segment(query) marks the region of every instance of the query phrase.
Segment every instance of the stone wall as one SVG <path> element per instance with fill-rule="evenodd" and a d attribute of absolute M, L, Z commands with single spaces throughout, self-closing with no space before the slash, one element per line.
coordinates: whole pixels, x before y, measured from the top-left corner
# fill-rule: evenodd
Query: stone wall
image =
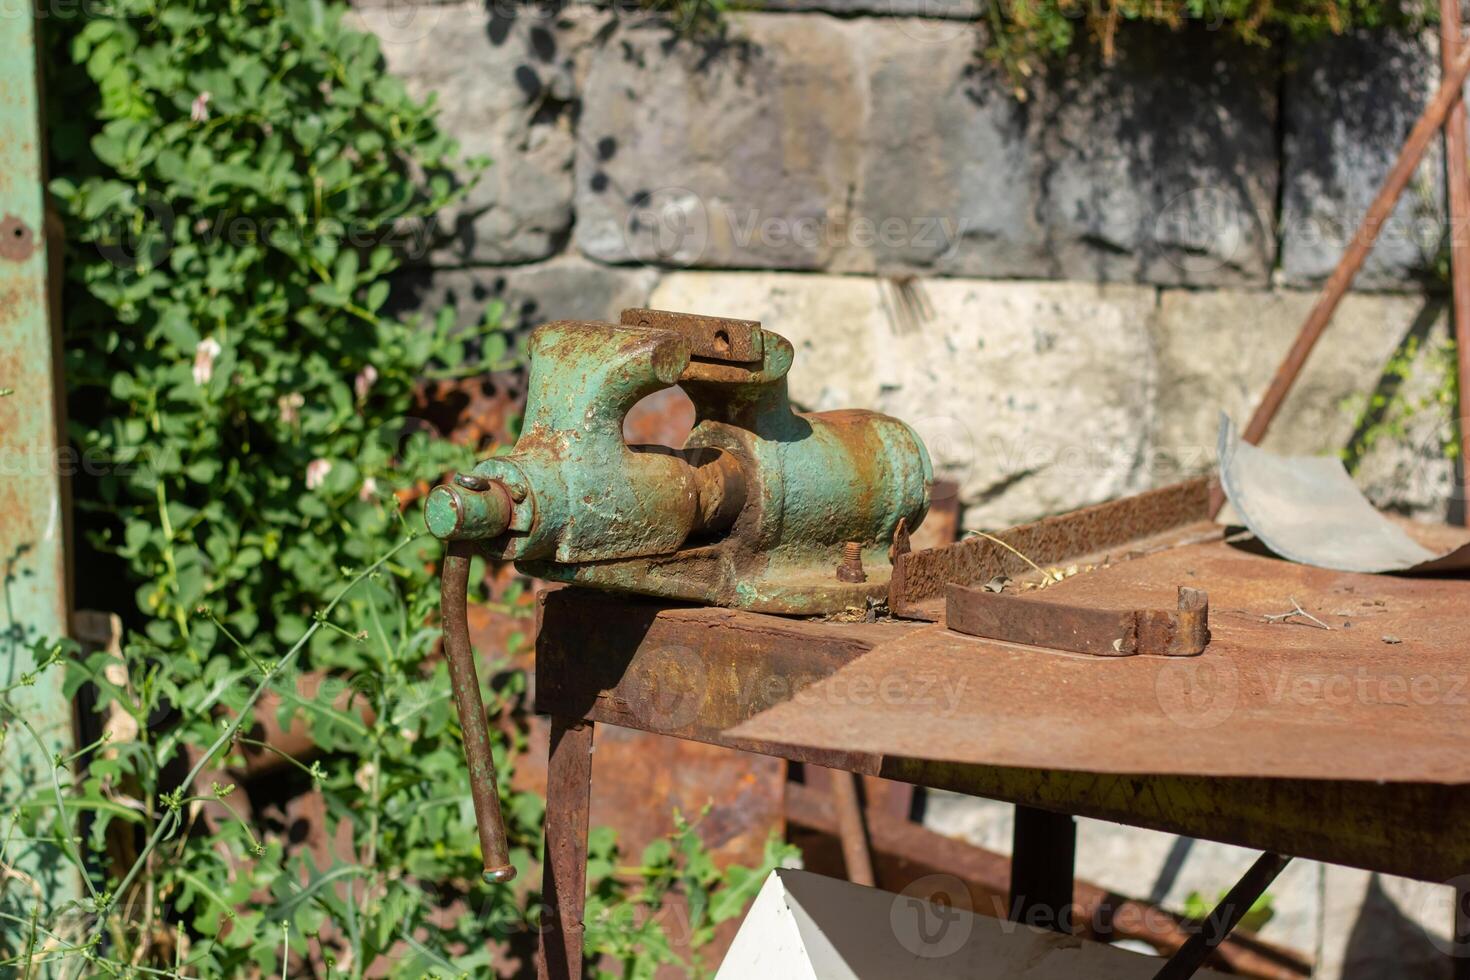
<path fill-rule="evenodd" d="M 1116 67 L 1081 53 L 1027 81 L 1023 99 L 979 52 L 986 40 L 970 5 L 804 0 L 726 16 L 720 40 L 686 37 L 666 20 L 624 8 L 394 1 L 362 4 L 357 16 L 380 37 L 387 64 L 421 94 L 437 92 L 447 130 L 493 163 L 397 293 L 401 306 L 430 309 L 452 300 L 467 324 L 493 299 L 521 326 L 561 317 L 606 318 L 639 303 L 760 319 L 799 343 L 792 390 L 810 408 L 864 404 L 916 420 L 945 474 L 960 481 L 967 526 L 996 527 L 1094 502 L 1208 468 L 1219 410 L 1248 415 L 1438 76 L 1432 36 L 1359 35 L 1286 51 L 1262 51 L 1203 28 L 1127 31 Z M 1443 336 L 1443 310 L 1434 285 L 1444 232 L 1438 149 L 1421 168 L 1358 283 L 1342 310 L 1272 431 L 1269 445 L 1300 452 L 1337 452 L 1348 442 L 1369 393 L 1393 386 L 1383 366 L 1406 339 Z M 1378 502 L 1428 516 L 1443 513 L 1451 472 L 1440 458 L 1439 419 L 1426 416 L 1400 445 L 1376 450 L 1359 475 Z"/>
<path fill-rule="evenodd" d="M 388 66 L 420 94 L 437 93 L 444 124 L 468 150 L 494 159 L 464 206 L 394 291 L 401 308 L 432 310 L 451 302 L 467 327 L 495 300 L 519 327 L 559 318 L 615 318 L 621 308 L 641 305 L 759 319 L 797 344 L 792 393 L 807 408 L 874 407 L 910 420 L 926 439 L 940 474 L 960 482 L 965 527 L 995 529 L 1208 471 L 1221 410 L 1243 421 L 1260 396 L 1439 76 L 1433 38 L 1364 35 L 1263 52 L 1193 24 L 1178 32 L 1130 28 L 1115 68 L 1082 53 L 1026 81 L 1023 100 L 985 59 L 979 0 L 771 0 L 725 18 L 721 39 L 685 37 L 660 17 L 605 6 L 364 1 L 357 16 L 380 37 Z M 1443 341 L 1446 315 L 1437 273 L 1445 230 L 1438 147 L 1420 169 L 1358 282 L 1280 413 L 1266 444 L 1283 452 L 1338 453 L 1361 433 L 1361 406 L 1396 389 L 1385 365 L 1408 345 Z M 1394 885 L 1332 869 L 1295 870 L 1289 913 L 1271 934 L 1321 956 L 1324 976 L 1431 976 L 1437 973 L 1363 968 L 1380 944 L 1348 941 L 1415 914 Z M 1444 515 L 1453 474 L 1440 449 L 1444 421 L 1428 413 L 1364 458 L 1358 479 L 1378 502 L 1429 517 Z M 1089 850 L 1111 857 L 1091 874 L 1115 888 L 1139 890 L 1138 869 L 1157 869 L 1158 835 L 1091 825 Z M 945 829 L 994 830 L 1007 811 L 949 806 L 932 814 Z M 1222 889 L 1230 871 L 1215 845 L 1200 847 L 1192 873 Z M 1399 391 L 1427 393 L 1436 381 L 1423 356 Z M 1415 964 L 1433 957 L 1428 942 L 1415 947 Z"/>

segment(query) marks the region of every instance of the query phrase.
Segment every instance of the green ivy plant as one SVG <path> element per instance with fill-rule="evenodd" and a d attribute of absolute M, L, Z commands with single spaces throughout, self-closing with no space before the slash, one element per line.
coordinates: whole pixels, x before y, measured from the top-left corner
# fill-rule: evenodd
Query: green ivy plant
<path fill-rule="evenodd" d="M 1096 49 L 1107 64 L 1117 57 L 1119 32 L 1134 24 L 1149 24 L 1177 30 L 1193 22 L 1213 31 L 1222 30 L 1248 44 L 1265 47 L 1285 38 L 1306 42 L 1359 29 L 1419 30 L 1438 21 L 1438 5 L 1431 0 L 1002 0 L 978 4 L 979 17 L 986 29 L 978 45 L 986 60 L 998 66 L 1011 86 L 1012 95 L 1020 102 L 1029 98 L 1028 80 L 1061 55 L 1080 48 Z M 722 37 L 728 28 L 727 15 L 738 9 L 761 9 L 761 0 L 639 0 L 639 6 L 665 16 L 678 34 L 698 40 Z"/>
<path fill-rule="evenodd" d="M 585 915 L 587 944 L 601 953 L 595 980 L 652 980 L 660 964 L 678 965 L 685 976 L 697 979 L 713 974 L 698 950 L 712 941 L 717 925 L 743 914 L 772 870 L 795 863 L 799 850 L 773 836 L 767 841 L 761 864 L 753 868 L 738 866 L 718 870 L 698 835 L 697 825 L 674 813 L 675 831 L 645 848 L 639 867 L 618 868 L 616 839 L 606 827 L 590 832 L 588 874 L 592 882 Z M 684 898 L 683 918 L 677 927 L 685 933 L 693 953 L 689 960 L 682 959 L 670 943 L 668 933 L 650 912 L 665 908 L 669 897 L 676 893 Z M 603 967 L 603 962 L 615 966 L 617 973 Z"/>
<path fill-rule="evenodd" d="M 1341 407 L 1356 422 L 1357 432 L 1341 454 L 1349 470 L 1354 473 L 1372 449 L 1384 440 L 1405 445 L 1412 440 L 1411 426 L 1427 421 L 1433 428 L 1437 444 L 1432 448 L 1442 457 L 1453 460 L 1459 456 L 1460 449 L 1457 345 L 1453 337 L 1422 342 L 1419 336 L 1410 333 L 1390 357 L 1373 392 L 1344 399 Z M 1426 382 L 1416 387 L 1408 383 L 1418 372 Z"/>
<path fill-rule="evenodd" d="M 168 976 L 389 976 L 406 978 L 483 976 L 508 963 L 527 964 L 542 906 L 536 865 L 545 805 L 537 795 L 511 789 L 510 773 L 524 748 L 524 728 L 494 730 L 511 859 L 520 874 L 514 887 L 484 886 L 458 727 L 430 619 L 436 597 L 412 569 L 437 545 L 405 527 L 398 541 L 365 568 L 335 572 L 334 597 L 313 614 L 303 634 L 276 656 L 258 659 L 247 642 L 226 634 L 245 666 L 212 672 L 156 662 L 136 643 L 120 657 L 102 650 L 81 659 L 68 644 L 40 652 L 38 671 L 0 691 L 0 732 L 45 747 L 10 695 L 46 670 L 69 669 L 69 690 L 88 684 L 98 692 L 94 710 L 129 738 L 101 737 L 76 755 L 91 760 L 79 777 L 69 770 L 76 757 L 48 759 L 50 774 L 22 799 L 0 801 L 0 862 L 25 841 L 47 841 L 85 882 L 81 900 L 49 909 L 32 898 L 23 874 L 0 879 L 0 970 L 9 975 Z M 590 843 L 587 954 L 593 963 L 614 963 L 626 978 L 651 978 L 661 964 L 678 964 L 691 976 L 707 975 L 696 949 L 712 939 L 714 926 L 742 912 L 773 868 L 794 858 L 794 849 L 772 838 L 760 866 L 717 869 L 692 825 L 680 820 L 671 839 L 648 846 L 640 866 L 623 867 L 611 832 L 594 829 Z M 243 769 L 246 752 L 265 749 L 243 722 L 268 692 L 279 701 L 281 717 L 303 716 L 324 755 L 308 764 L 285 756 L 283 776 L 321 792 L 333 837 L 352 842 L 322 867 L 302 848 L 287 852 L 284 834 L 243 817 L 238 783 L 212 775 Z M 362 670 L 306 695 L 298 684 L 300 659 L 317 635 L 341 630 L 342 622 L 365 625 L 348 640 L 357 648 Z M 525 720 L 525 674 L 492 668 L 481 688 L 486 706 L 502 718 Z M 675 890 L 685 899 L 692 960 L 683 959 L 658 915 Z M 163 765 L 184 745 L 192 746 L 190 770 L 182 780 Z M 192 619 L 221 626 L 217 612 L 204 607 Z"/>
<path fill-rule="evenodd" d="M 138 580 L 137 605 L 149 643 L 202 662 L 221 651 L 219 628 L 189 621 L 195 606 L 223 598 L 231 629 L 260 646 L 298 634 L 339 567 L 359 563 L 383 542 L 398 514 L 393 492 L 443 471 L 457 456 L 404 418 L 414 384 L 437 371 L 464 370 L 470 346 L 507 347 L 490 323 L 479 335 L 451 335 L 449 310 L 434 324 L 405 323 L 385 313 L 389 274 L 428 240 L 435 214 L 462 195 L 455 144 L 434 126 L 432 105 L 411 100 L 400 81 L 383 72 L 375 38 L 343 26 L 343 8 L 301 0 L 223 4 L 120 0 L 52 27 L 56 56 L 52 80 L 53 191 L 67 227 L 66 365 L 74 439 L 90 472 L 79 501 L 91 546 L 122 560 Z M 343 639 L 329 631 L 309 654 L 314 661 Z"/>
<path fill-rule="evenodd" d="M 1175 29 L 1196 22 L 1211 30 L 1222 30 L 1249 44 L 1267 46 L 1282 37 L 1305 41 L 1362 28 L 1419 29 L 1438 20 L 1438 6 L 1429 0 L 1010 0 L 985 4 L 990 31 L 984 50 L 989 59 L 1005 68 L 1019 99 L 1027 97 L 1026 79 L 1039 71 L 1045 62 L 1082 43 L 1094 45 L 1107 63 L 1116 57 L 1118 32 L 1131 24 L 1153 24 Z"/>
<path fill-rule="evenodd" d="M 510 788 L 509 776 L 525 739 L 525 675 L 507 665 L 486 673 L 485 704 L 506 719 L 493 733 L 519 886 L 490 890 L 478 882 L 477 845 L 457 721 L 437 648 L 437 543 L 423 536 L 415 490 L 472 458 L 412 418 L 415 387 L 425 380 L 513 368 L 518 357 L 494 307 L 476 330 L 454 332 L 452 309 L 427 323 L 390 313 L 390 274 L 435 242 L 434 216 L 461 198 L 483 161 L 465 160 L 435 123 L 433 103 L 414 100 L 383 67 L 376 40 L 346 24 L 343 5 L 312 0 L 104 0 L 56 7 L 45 20 L 51 192 L 65 229 L 65 344 L 71 437 L 82 464 L 73 488 L 86 559 L 78 564 L 85 602 L 122 612 L 128 631 L 120 658 L 54 646 L 41 660 L 97 692 L 98 719 L 131 719 L 135 735 L 48 759 L 23 798 L 0 800 L 0 870 L 12 851 L 47 843 L 86 885 L 79 903 L 48 909 L 13 875 L 0 875 L 0 972 L 118 976 L 294 975 L 305 964 L 328 975 L 479 976 L 534 945 L 542 800 Z M 322 794 L 328 835 L 348 843 L 327 868 L 306 859 L 281 830 L 248 817 L 234 783 L 211 775 L 239 768 L 247 751 L 267 751 L 244 722 L 267 691 L 279 701 L 278 722 L 303 721 L 322 755 L 282 761 L 285 779 Z M 603 906 L 648 923 L 680 858 L 647 873 L 620 870 L 594 884 Z M 615 956 L 640 977 L 674 956 L 668 943 L 605 929 L 588 942 L 589 957 Z M 769 869 L 708 871 L 679 880 L 710 897 Z M 27 721 L 0 690 L 0 750 L 26 743 Z M 338 686 L 308 697 L 297 683 L 303 670 Z M 501 611 L 528 614 L 513 585 Z"/>

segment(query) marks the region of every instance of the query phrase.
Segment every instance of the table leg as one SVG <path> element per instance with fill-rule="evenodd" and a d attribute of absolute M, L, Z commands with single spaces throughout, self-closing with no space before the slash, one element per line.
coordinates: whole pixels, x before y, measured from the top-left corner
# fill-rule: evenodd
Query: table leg
<path fill-rule="evenodd" d="M 1015 811 L 1010 888 L 1010 917 L 1015 921 L 1066 933 L 1072 932 L 1072 909 L 1076 834 L 1074 817 L 1017 804 Z"/>
<path fill-rule="evenodd" d="M 583 920 L 586 898 L 587 843 L 591 781 L 592 722 L 553 717 L 550 736 L 542 891 L 543 911 L 537 961 L 538 980 L 581 980 L 583 969 Z"/>
<path fill-rule="evenodd" d="M 833 798 L 838 816 L 839 834 L 848 880 L 855 884 L 874 888 L 876 881 L 861 800 L 859 794 L 857 775 L 841 770 L 829 770 Z"/>

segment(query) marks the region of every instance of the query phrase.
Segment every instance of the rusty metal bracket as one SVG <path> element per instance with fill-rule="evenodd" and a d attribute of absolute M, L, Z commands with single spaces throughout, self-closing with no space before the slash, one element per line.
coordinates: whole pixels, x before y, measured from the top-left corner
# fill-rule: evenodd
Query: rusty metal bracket
<path fill-rule="evenodd" d="M 759 321 L 727 318 L 641 308 L 623 309 L 619 320 L 622 325 L 671 330 L 681 334 L 689 343 L 692 358 L 744 364 L 762 361 L 764 348 L 762 327 Z"/>
<path fill-rule="evenodd" d="M 1175 657 L 1200 655 L 1210 640 L 1207 593 L 1200 589 L 1179 587 L 1177 610 L 1108 610 L 960 586 L 948 587 L 945 621 L 951 630 L 979 637 L 1100 656 L 1153 655 Z"/>
<path fill-rule="evenodd" d="M 907 528 L 899 528 L 894 535 L 889 605 L 896 616 L 937 622 L 941 617 L 946 590 L 950 585 L 981 586 L 997 576 L 1020 577 L 1034 569 L 1018 552 L 1041 566 L 1076 562 L 1086 556 L 1108 553 L 1115 559 L 1192 539 L 1219 535 L 1220 530 L 1209 521 L 1210 487 L 1206 478 L 1200 478 L 1009 529 L 998 534 L 1010 548 L 984 537 L 975 537 L 944 548 L 908 551 Z"/>

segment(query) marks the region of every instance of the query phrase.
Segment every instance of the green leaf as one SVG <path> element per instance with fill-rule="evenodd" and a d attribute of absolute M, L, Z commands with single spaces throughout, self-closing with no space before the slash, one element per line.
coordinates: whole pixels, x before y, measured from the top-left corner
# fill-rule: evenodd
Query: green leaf
<path fill-rule="evenodd" d="M 389 298 L 390 286 L 386 280 L 379 280 L 371 285 L 368 289 L 364 303 L 365 308 L 373 312 L 377 312 Z"/>

